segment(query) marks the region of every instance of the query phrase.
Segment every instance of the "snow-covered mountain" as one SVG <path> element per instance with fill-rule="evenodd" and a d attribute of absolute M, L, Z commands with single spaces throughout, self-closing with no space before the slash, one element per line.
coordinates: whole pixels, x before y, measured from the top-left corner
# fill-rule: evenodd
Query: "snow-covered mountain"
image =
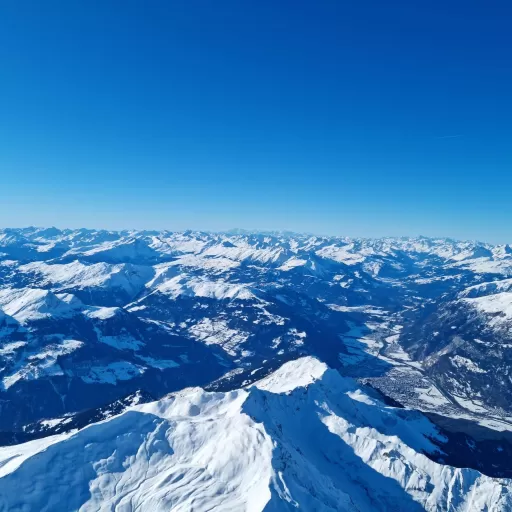
<path fill-rule="evenodd" d="M 422 361 L 423 367 L 449 395 L 467 408 L 482 412 L 492 407 L 510 411 L 512 400 L 512 279 L 505 279 L 497 281 L 486 282 L 468 287 L 457 293 L 441 297 L 416 313 L 413 321 L 406 325 L 401 337 L 401 344 L 417 359 Z"/>
<path fill-rule="evenodd" d="M 504 511 L 512 508 L 512 480 L 492 479 L 472 469 L 461 469 L 435 462 L 446 440 L 433 424 L 417 413 L 387 406 L 374 395 L 314 358 L 308 357 L 290 362 L 252 386 L 227 392 L 206 392 L 200 388 L 189 388 L 151 403 L 133 405 L 121 413 L 79 430 L 0 449 L 0 510 L 81 511 L 134 510 L 168 511 L 284 511 L 288 510 L 361 512 L 379 510 L 408 511 Z"/>
<path fill-rule="evenodd" d="M 512 322 L 512 248 L 481 243 L 422 238 L 355 239 L 283 233 L 231 233 L 70 230 L 27 228 L 0 230 L 0 446 L 29 440 L 36 453 L 49 442 L 68 443 L 69 432 L 79 429 L 78 438 L 99 425 L 83 428 L 108 416 L 105 411 L 121 412 L 137 397 L 138 401 L 164 400 L 151 405 L 165 412 L 155 415 L 168 422 L 166 395 L 192 386 L 203 397 L 218 397 L 223 404 L 235 400 L 239 417 L 262 390 L 249 386 L 288 361 L 306 357 L 315 368 L 333 368 L 326 375 L 341 375 L 373 400 L 378 395 L 387 403 L 423 412 L 430 420 L 420 419 L 446 440 L 442 455 L 434 456 L 429 444 L 407 445 L 417 453 L 429 450 L 431 463 L 473 468 L 493 478 L 512 476 Z M 426 510 L 486 510 L 468 505 L 473 479 L 460 472 L 453 477 L 462 486 L 457 499 L 451 490 L 432 499 L 439 507 Z M 286 506 L 293 507 L 293 499 L 305 507 L 302 494 L 313 485 L 290 473 L 286 486 L 274 478 L 266 510 L 280 510 L 276 496 L 294 495 Z M 334 478 L 333 495 L 343 503 L 343 491 L 328 461 L 319 469 Z M 427 507 L 401 480 L 396 494 Z M 271 417 L 261 420 L 270 430 L 279 413 L 272 409 Z M 228 492 L 242 492 L 247 500 L 246 483 L 240 482 Z M 125 419 L 113 419 L 107 424 L 131 428 Z M 414 465 L 409 452 L 401 452 L 402 462 Z M 249 397 L 239 404 L 229 393 L 236 390 L 236 394 Z M 273 455 L 264 472 L 268 476 L 275 468 Z M 255 472 L 252 460 L 243 471 Z M 347 419 L 348 411 L 332 412 Z M 324 381 L 324 370 L 313 387 Z M 447 506 L 447 496 L 454 500 L 452 509 Z M 185 413 L 182 422 L 195 422 Z M 275 443 L 277 434 L 265 430 Z M 407 414 L 393 408 L 393 415 Z M 302 366 L 294 369 L 294 380 Z M 181 510 L 189 510 L 184 500 Z M 293 429 L 286 434 L 294 439 Z"/>

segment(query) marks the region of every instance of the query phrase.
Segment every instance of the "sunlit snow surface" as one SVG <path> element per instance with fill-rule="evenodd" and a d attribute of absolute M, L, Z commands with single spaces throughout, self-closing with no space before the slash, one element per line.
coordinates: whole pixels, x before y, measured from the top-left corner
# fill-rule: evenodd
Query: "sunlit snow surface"
<path fill-rule="evenodd" d="M 487 478 L 473 470 L 452 468 L 434 463 L 420 452 L 435 449 L 427 437 L 437 435 L 432 425 L 424 418 L 408 411 L 388 407 L 364 391 L 352 379 L 344 378 L 314 358 L 303 358 L 289 363 L 251 387 L 224 393 L 208 393 L 199 388 L 189 388 L 158 401 L 133 407 L 122 414 L 76 432 L 0 449 L 0 510 L 51 511 L 134 511 L 279 511 L 283 510 L 326 511 L 501 511 L 511 509 L 512 481 Z"/>

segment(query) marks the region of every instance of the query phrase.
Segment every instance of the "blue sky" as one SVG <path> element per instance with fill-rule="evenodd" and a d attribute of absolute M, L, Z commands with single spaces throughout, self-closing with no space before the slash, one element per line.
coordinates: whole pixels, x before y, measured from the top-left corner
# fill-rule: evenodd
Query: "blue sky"
<path fill-rule="evenodd" d="M 44 225 L 150 229 L 278 229 L 367 236 L 420 234 L 512 242 L 512 62 L 512 4 L 506 1 L 422 2 L 262 0 L 90 1 L 3 1 L 0 10 L 0 220 L 2 226 Z"/>

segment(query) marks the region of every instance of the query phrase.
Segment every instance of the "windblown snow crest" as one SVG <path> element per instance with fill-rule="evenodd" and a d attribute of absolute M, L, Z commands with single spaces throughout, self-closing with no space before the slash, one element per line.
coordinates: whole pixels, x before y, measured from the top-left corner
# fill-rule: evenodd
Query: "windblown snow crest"
<path fill-rule="evenodd" d="M 135 510 L 197 512 L 217 510 L 239 512 L 302 510 L 307 511 L 502 511 L 512 509 L 512 481 L 505 479 L 492 479 L 475 471 L 438 464 L 425 455 L 438 449 L 432 441 L 440 436 L 438 431 L 425 417 L 417 412 L 386 406 L 373 393 L 312 357 L 305 357 L 287 363 L 270 375 L 248 387 L 226 392 L 207 392 L 200 388 L 188 388 L 151 403 L 133 406 L 121 414 L 76 431 L 0 449 L 0 511 L 130 511 Z"/>

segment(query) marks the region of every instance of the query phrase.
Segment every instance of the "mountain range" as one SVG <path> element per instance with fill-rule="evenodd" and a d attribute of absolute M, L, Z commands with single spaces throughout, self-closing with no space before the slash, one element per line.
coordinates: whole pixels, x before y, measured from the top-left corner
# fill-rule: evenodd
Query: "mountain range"
<path fill-rule="evenodd" d="M 371 239 L 314 236 L 294 233 L 125 231 L 25 228 L 0 231 L 0 511 L 15 510 L 307 510 L 366 510 L 491 511 L 512 510 L 512 332 L 512 251 L 511 246 L 420 237 Z"/>

